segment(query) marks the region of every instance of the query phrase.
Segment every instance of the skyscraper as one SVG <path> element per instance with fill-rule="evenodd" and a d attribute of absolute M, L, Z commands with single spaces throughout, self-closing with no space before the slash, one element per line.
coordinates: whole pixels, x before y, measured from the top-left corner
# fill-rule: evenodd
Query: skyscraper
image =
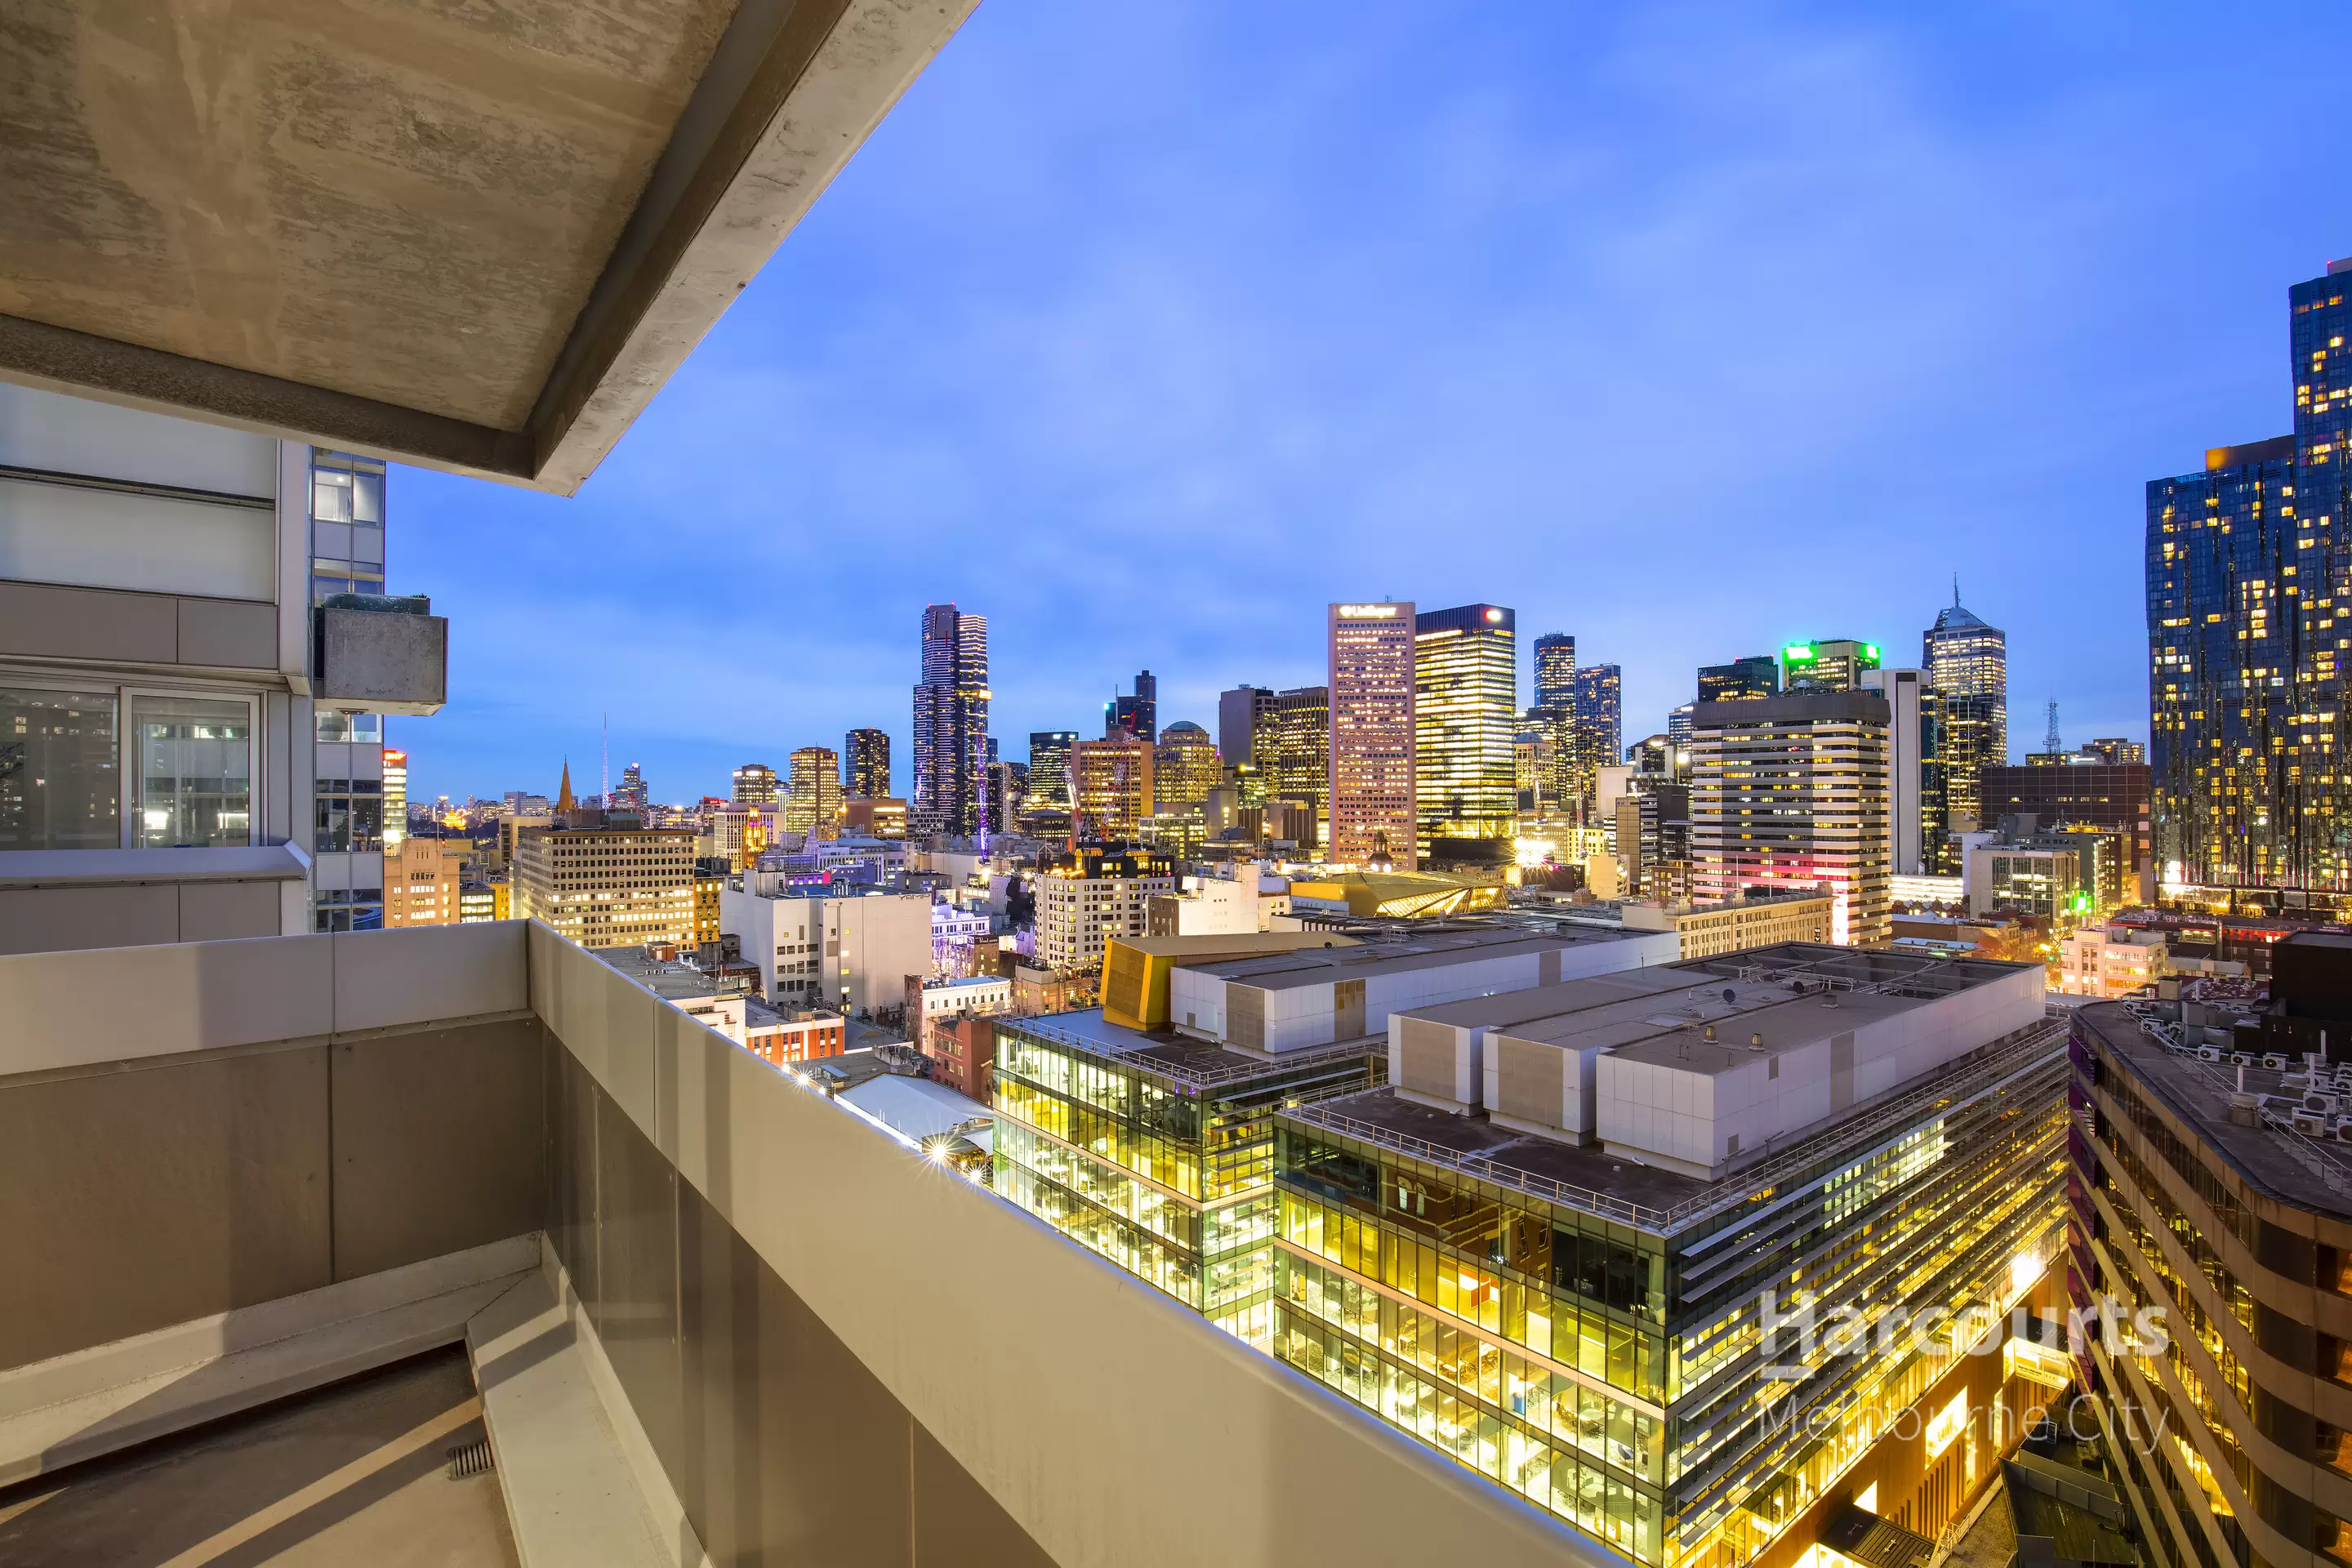
<path fill-rule="evenodd" d="M 791 754 L 788 793 L 782 819 L 785 830 L 826 840 L 837 837 L 841 810 L 839 759 L 830 748 L 809 746 L 795 749 Z"/>
<path fill-rule="evenodd" d="M 1737 900 L 1747 889 L 1823 886 L 1832 894 L 1832 941 L 1842 944 L 1874 945 L 1890 939 L 1889 801 L 1891 713 L 1886 700 L 1875 692 L 1798 691 L 1769 699 L 1700 703 L 1693 712 L 1692 839 L 1696 893 L 1711 902 Z"/>
<path fill-rule="evenodd" d="M 1125 737 L 1075 742 L 1071 748 L 1070 771 L 1074 833 L 1103 844 L 1131 842 L 1138 837 L 1142 823 L 1155 812 L 1154 749 L 1149 742 Z"/>
<path fill-rule="evenodd" d="M 1572 710 L 1574 703 L 1574 677 L 1577 667 L 1575 637 L 1562 633 L 1551 633 L 1536 637 L 1533 644 L 1533 706 L 1538 709 Z"/>
<path fill-rule="evenodd" d="M 778 781 L 774 770 L 766 763 L 748 763 L 735 768 L 732 778 L 731 800 L 737 805 L 763 805 L 775 804 L 778 797 Z"/>
<path fill-rule="evenodd" d="M 1621 765 L 1623 756 L 1621 668 L 1613 663 L 1587 666 L 1575 671 L 1572 742 L 1575 800 L 1591 801 L 1600 768 Z"/>
<path fill-rule="evenodd" d="M 1028 740 L 1027 800 L 1033 806 L 1068 810 L 1072 799 L 1069 782 L 1070 749 L 1078 738 L 1076 731 L 1031 731 Z"/>
<path fill-rule="evenodd" d="M 921 680 L 913 689 L 914 779 L 909 815 L 913 833 L 970 836 L 980 831 L 982 783 L 985 768 L 989 704 L 986 617 L 960 612 L 953 603 L 926 606 L 922 620 Z"/>
<path fill-rule="evenodd" d="M 2352 574 L 2352 514 L 2347 437 L 2352 435 L 2352 260 L 2289 289 L 2293 434 L 2207 451 L 2205 471 L 2148 482 L 2145 553 L 2152 720 L 2150 757 L 2158 871 L 2161 880 L 2200 886 L 2352 892 L 2352 715 L 2346 710 L 2345 606 L 2338 605 Z"/>
<path fill-rule="evenodd" d="M 1301 848 L 1310 850 L 1326 839 L 1330 766 L 1330 689 L 1321 685 L 1284 689 L 1276 694 L 1276 727 L 1270 764 L 1265 764 L 1266 796 L 1269 802 L 1289 801 L 1304 808 L 1313 828 L 1300 841 Z"/>
<path fill-rule="evenodd" d="M 1861 674 L 1882 665 L 1881 647 L 1852 638 L 1830 638 L 1788 644 L 1782 650 L 1780 687 L 1783 691 L 1801 689 L 1837 691 L 1861 689 Z"/>
<path fill-rule="evenodd" d="M 1769 654 L 1738 658 L 1724 664 L 1700 667 L 1697 672 L 1697 699 L 1702 701 L 1759 699 L 1777 695 L 1780 689 L 1777 663 Z"/>
<path fill-rule="evenodd" d="M 1180 721 L 1168 726 L 1159 737 L 1154 762 L 1153 792 L 1157 810 L 1205 804 L 1209 792 L 1223 782 L 1219 754 L 1205 730 L 1196 724 Z"/>
<path fill-rule="evenodd" d="M 1415 752 L 1418 852 L 1423 857 L 1496 864 L 1511 858 L 1516 799 L 1517 650 L 1514 612 L 1507 608 L 1482 604 L 1419 614 L 1415 618 Z"/>
<path fill-rule="evenodd" d="M 1116 696 L 1106 707 L 1105 738 L 1116 739 L 1124 734 L 1150 744 L 1156 737 L 1156 679 L 1149 669 L 1138 672 L 1132 695 Z"/>
<path fill-rule="evenodd" d="M 1361 867 L 1381 859 L 1402 870 L 1416 867 L 1415 610 L 1411 602 L 1330 604 L 1328 614 L 1330 722 L 1329 858 Z"/>
<path fill-rule="evenodd" d="M 890 796 L 890 739 L 886 731 L 874 728 L 860 728 L 847 731 L 845 740 L 845 795 L 851 798 L 877 799 Z"/>
<path fill-rule="evenodd" d="M 647 804 L 648 792 L 640 763 L 633 762 L 625 766 L 620 783 L 614 792 L 612 800 L 608 804 L 614 809 L 642 813 Z"/>
<path fill-rule="evenodd" d="M 1945 859 L 1946 777 L 1941 754 L 1941 699 L 1920 669 L 1879 669 L 1864 672 L 1862 688 L 1885 697 L 1890 708 L 1889 742 L 1888 829 L 1891 875 L 1909 877 L 1937 874 Z"/>
<path fill-rule="evenodd" d="M 1255 745 L 1259 730 L 1269 725 L 1278 708 L 1275 690 L 1244 685 L 1221 693 L 1219 704 L 1217 747 L 1224 764 L 1255 763 L 1264 768 L 1271 759 L 1256 755 Z"/>
<path fill-rule="evenodd" d="M 1956 582 L 1954 604 L 1938 613 L 1935 625 L 1923 635 L 1922 667 L 1927 685 L 1940 695 L 1940 737 L 1946 810 L 1949 816 L 1964 816 L 1982 826 L 1985 818 L 1980 783 L 1983 771 L 2007 763 L 2007 689 L 2005 635 L 1961 606 Z M 1957 873 L 1959 868 L 1957 847 L 1946 845 L 1940 872 Z"/>

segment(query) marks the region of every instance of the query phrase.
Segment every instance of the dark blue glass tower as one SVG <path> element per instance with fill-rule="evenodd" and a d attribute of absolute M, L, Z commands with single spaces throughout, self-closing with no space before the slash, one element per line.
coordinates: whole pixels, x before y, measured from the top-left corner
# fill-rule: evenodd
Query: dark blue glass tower
<path fill-rule="evenodd" d="M 2195 887 L 2352 892 L 2352 762 L 2347 756 L 2341 655 L 2352 642 L 2352 617 L 2338 629 L 2338 610 L 2352 610 L 2352 552 L 2347 552 L 2347 437 L 2352 421 L 2352 260 L 2290 289 L 2294 425 L 2292 436 L 2208 450 L 2205 471 L 2148 482 L 2145 567 L 2150 662 L 2153 829 L 2160 876 Z"/>

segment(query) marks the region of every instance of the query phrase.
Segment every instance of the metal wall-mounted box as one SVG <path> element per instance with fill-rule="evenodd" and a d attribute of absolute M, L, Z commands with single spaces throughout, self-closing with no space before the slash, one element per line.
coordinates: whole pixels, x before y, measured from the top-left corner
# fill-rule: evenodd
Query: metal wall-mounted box
<path fill-rule="evenodd" d="M 313 613 L 313 678 L 315 700 L 324 708 L 426 717 L 438 711 L 446 700 L 447 619 L 431 615 L 429 598 L 344 594 L 331 595 Z"/>

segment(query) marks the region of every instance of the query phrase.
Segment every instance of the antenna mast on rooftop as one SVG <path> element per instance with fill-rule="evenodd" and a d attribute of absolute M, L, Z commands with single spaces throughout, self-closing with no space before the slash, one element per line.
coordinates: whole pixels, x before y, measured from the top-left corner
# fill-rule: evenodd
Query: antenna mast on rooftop
<path fill-rule="evenodd" d="M 2058 704 L 2054 697 L 2047 704 L 2047 731 L 2045 739 L 2045 751 L 2054 755 L 2063 750 L 2061 739 L 2058 717 Z"/>

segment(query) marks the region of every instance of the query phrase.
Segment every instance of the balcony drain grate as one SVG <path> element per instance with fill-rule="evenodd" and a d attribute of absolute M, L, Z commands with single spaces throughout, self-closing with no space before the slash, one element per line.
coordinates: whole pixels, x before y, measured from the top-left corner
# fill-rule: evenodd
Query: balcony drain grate
<path fill-rule="evenodd" d="M 488 1440 L 479 1440 L 470 1444 L 450 1447 L 446 1452 L 448 1479 L 457 1479 L 490 1472 L 493 1468 L 493 1458 Z"/>

